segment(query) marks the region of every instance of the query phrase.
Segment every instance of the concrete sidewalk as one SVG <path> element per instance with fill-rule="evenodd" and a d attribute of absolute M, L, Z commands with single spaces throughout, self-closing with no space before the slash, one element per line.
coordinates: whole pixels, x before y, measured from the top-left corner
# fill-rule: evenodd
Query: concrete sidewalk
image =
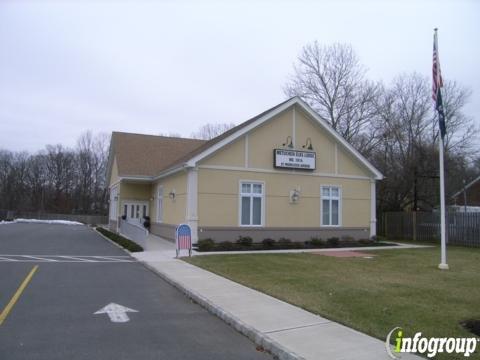
<path fill-rule="evenodd" d="M 360 360 L 389 359 L 384 342 L 327 319 L 321 317 L 262 293 L 244 286 L 175 258 L 174 244 L 156 237 L 150 239 L 152 251 L 131 254 L 136 258 L 201 305 L 224 320 L 257 344 L 281 359 L 325 359 Z M 417 356 L 402 354 L 402 359 L 421 359 Z"/>

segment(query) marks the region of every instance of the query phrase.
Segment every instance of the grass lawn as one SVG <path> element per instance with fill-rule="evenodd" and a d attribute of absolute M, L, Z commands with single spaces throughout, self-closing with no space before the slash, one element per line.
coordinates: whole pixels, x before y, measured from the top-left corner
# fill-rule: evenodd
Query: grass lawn
<path fill-rule="evenodd" d="M 437 269 L 440 255 L 438 247 L 425 249 L 393 250 L 383 250 L 367 251 L 378 255 L 374 259 L 354 258 L 338 258 L 309 254 L 274 254 L 197 256 L 186 260 L 191 263 L 330 319 L 384 340 L 388 332 L 396 326 L 402 327 L 407 338 L 419 331 L 426 337 L 474 337 L 459 324 L 463 320 L 474 318 L 480 319 L 480 249 L 448 247 L 448 260 L 451 270 L 441 271 Z M 480 359 L 480 344 L 476 352 L 470 359 Z M 453 359 L 454 355 L 443 355 L 437 359 Z"/>

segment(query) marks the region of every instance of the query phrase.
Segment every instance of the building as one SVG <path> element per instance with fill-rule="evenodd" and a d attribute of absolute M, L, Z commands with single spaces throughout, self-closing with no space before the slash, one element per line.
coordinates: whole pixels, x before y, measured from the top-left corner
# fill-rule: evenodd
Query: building
<path fill-rule="evenodd" d="M 119 221 L 136 221 L 146 214 L 151 220 L 151 233 L 173 240 L 177 224 L 186 223 L 192 227 L 194 243 L 199 239 L 210 238 L 216 241 L 235 241 L 240 235 L 252 237 L 255 242 L 268 238 L 288 238 L 295 241 L 304 241 L 314 237 L 326 239 L 334 236 L 339 237 L 368 238 L 376 234 L 376 211 L 375 188 L 376 181 L 382 179 L 382 174 L 323 120 L 301 99 L 294 97 L 264 112 L 209 141 L 114 132 L 111 140 L 108 169 L 110 196 L 109 228 L 117 230 Z"/>
<path fill-rule="evenodd" d="M 461 189 L 452 196 L 455 206 L 456 204 L 461 212 L 461 207 L 465 206 L 470 207 L 480 207 L 480 176 L 479 176 L 467 184 Z"/>

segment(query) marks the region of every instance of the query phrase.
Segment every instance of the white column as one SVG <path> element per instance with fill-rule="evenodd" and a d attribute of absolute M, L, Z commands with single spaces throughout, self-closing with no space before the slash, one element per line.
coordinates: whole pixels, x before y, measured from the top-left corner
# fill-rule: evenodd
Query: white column
<path fill-rule="evenodd" d="M 192 243 L 195 244 L 198 242 L 198 168 L 189 168 L 187 171 L 187 192 L 186 215 L 186 223 L 191 227 L 192 233 Z"/>
<path fill-rule="evenodd" d="M 376 184 L 375 180 L 372 179 L 370 182 L 371 199 L 370 210 L 370 237 L 375 236 L 376 236 L 376 226 L 377 222 L 376 215 Z"/>

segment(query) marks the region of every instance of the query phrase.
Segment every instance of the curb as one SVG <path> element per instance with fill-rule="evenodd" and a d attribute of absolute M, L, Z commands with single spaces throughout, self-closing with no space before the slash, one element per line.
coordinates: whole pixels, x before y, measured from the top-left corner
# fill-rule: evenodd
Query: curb
<path fill-rule="evenodd" d="M 224 310 L 203 296 L 194 291 L 191 290 L 178 281 L 174 280 L 166 274 L 150 265 L 148 262 L 141 260 L 137 260 L 140 262 L 146 267 L 158 275 L 167 282 L 185 294 L 189 298 L 204 308 L 211 313 L 218 317 L 239 332 L 244 335 L 256 344 L 280 360 L 304 360 L 306 359 L 289 350 L 277 342 L 258 330 L 247 324 L 230 313 Z"/>
<path fill-rule="evenodd" d="M 136 258 L 132 256 L 131 252 L 124 248 L 107 237 L 98 231 L 97 232 L 96 228 L 90 227 L 95 233 L 99 235 L 103 238 L 110 243 L 123 251 L 131 257 L 137 260 Z"/>

